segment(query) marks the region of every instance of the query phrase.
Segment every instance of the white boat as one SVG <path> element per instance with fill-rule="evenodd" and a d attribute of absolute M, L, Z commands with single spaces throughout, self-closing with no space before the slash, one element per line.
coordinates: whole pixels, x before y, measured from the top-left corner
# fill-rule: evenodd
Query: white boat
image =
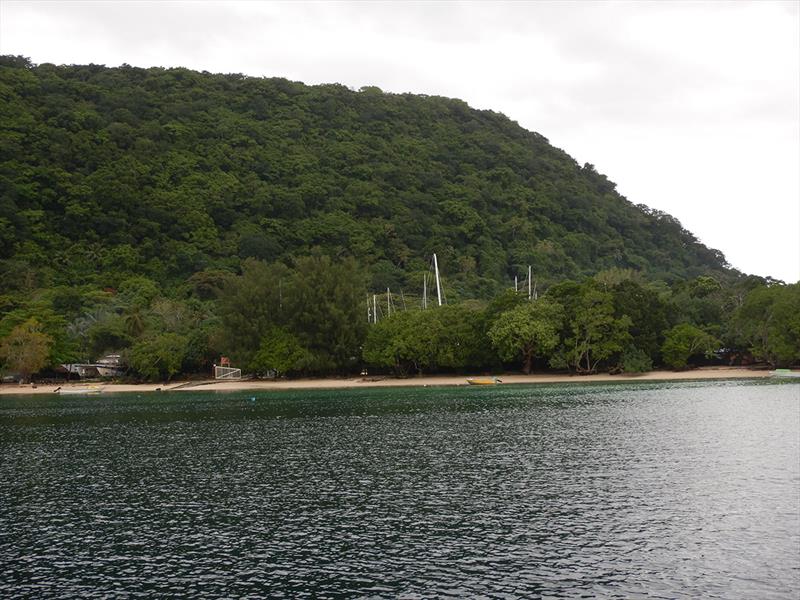
<path fill-rule="evenodd" d="M 467 378 L 467 385 L 494 385 L 502 383 L 502 380 L 496 377 L 492 378 Z"/>
<path fill-rule="evenodd" d="M 793 371 L 789 369 L 777 369 L 770 372 L 770 377 L 781 378 L 800 378 L 800 371 Z"/>
<path fill-rule="evenodd" d="M 75 386 L 73 387 L 59 387 L 54 391 L 60 395 L 95 395 L 99 394 L 103 391 L 103 387 L 99 386 Z"/>

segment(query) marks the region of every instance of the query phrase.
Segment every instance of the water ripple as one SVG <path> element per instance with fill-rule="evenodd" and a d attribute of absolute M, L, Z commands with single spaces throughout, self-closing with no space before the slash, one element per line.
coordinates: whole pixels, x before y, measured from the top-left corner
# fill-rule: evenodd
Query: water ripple
<path fill-rule="evenodd" d="M 169 394 L 91 398 L 5 397 L 0 405 L 0 595 L 4 597 L 121 597 L 428 598 L 432 597 L 795 598 L 800 585 L 800 386 L 740 382 L 667 384 L 378 390 L 278 393 L 242 396 Z"/>

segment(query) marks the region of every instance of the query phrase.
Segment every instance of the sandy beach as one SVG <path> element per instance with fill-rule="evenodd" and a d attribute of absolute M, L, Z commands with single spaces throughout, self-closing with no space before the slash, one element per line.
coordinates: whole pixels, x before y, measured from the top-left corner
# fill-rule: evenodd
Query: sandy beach
<path fill-rule="evenodd" d="M 19 385 L 7 384 L 0 385 L 0 395 L 23 394 L 44 394 L 55 393 L 58 388 L 78 388 L 89 385 L 102 387 L 103 393 L 170 391 L 208 391 L 231 392 L 253 390 L 341 389 L 379 387 L 444 386 L 465 386 L 468 375 L 449 376 L 427 376 L 403 378 L 373 376 L 361 377 L 284 380 L 202 381 L 177 381 L 166 384 L 151 383 L 141 384 L 94 383 L 48 384 L 44 385 L 34 384 Z M 658 371 L 635 375 L 618 375 L 600 374 L 590 375 L 536 374 L 526 375 L 516 374 L 499 376 L 504 384 L 599 383 L 621 383 L 655 381 L 760 378 L 769 377 L 769 371 L 744 367 L 703 367 L 682 372 Z"/>

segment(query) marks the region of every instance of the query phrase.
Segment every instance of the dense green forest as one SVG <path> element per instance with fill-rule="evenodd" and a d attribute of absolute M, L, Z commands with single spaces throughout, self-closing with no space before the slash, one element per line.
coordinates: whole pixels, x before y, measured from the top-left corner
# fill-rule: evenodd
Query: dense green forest
<path fill-rule="evenodd" d="M 65 362 L 92 360 L 110 351 L 122 352 L 135 377 L 158 379 L 181 373 L 204 373 L 223 352 L 254 373 L 319 374 L 373 369 L 404 373 L 475 369 L 531 368 L 638 370 L 664 365 L 678 368 L 719 351 L 785 365 L 800 358 L 797 286 L 745 276 L 729 268 L 720 252 L 706 248 L 672 216 L 628 202 L 608 179 L 497 112 L 475 110 L 459 100 L 326 85 L 308 86 L 290 81 L 161 68 L 35 65 L 20 56 L 0 56 L 0 351 L 6 370 L 27 376 Z M 443 274 L 446 306 L 419 311 L 422 283 L 435 251 Z M 539 299 L 508 290 L 532 268 Z M 370 294 L 383 293 L 378 323 L 367 324 Z"/>

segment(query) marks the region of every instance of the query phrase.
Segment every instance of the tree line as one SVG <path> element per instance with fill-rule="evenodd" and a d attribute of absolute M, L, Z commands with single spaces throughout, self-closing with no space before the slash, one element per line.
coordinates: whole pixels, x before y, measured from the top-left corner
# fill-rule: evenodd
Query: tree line
<path fill-rule="evenodd" d="M 222 354 L 231 358 L 233 365 L 257 376 L 313 376 L 354 374 L 364 371 L 397 375 L 507 371 L 642 372 L 657 368 L 681 369 L 713 361 L 789 366 L 800 361 L 800 284 L 785 284 L 752 276 L 725 283 L 707 275 L 676 283 L 648 282 L 633 270 L 610 269 L 579 281 L 565 280 L 551 286 L 535 298 L 508 288 L 488 299 L 463 300 L 423 310 L 417 298 L 402 305 L 394 295 L 395 309 L 372 322 L 368 273 L 352 257 L 338 260 L 319 252 L 288 263 L 247 259 L 238 273 L 216 270 L 197 272 L 167 294 L 153 280 L 140 276 L 128 278 L 116 289 L 85 286 L 40 288 L 2 312 L 0 319 L 0 358 L 6 372 L 28 377 L 49 372 L 62 363 L 90 361 L 111 351 L 122 353 L 130 379 L 160 381 L 177 376 L 207 376 Z"/>

